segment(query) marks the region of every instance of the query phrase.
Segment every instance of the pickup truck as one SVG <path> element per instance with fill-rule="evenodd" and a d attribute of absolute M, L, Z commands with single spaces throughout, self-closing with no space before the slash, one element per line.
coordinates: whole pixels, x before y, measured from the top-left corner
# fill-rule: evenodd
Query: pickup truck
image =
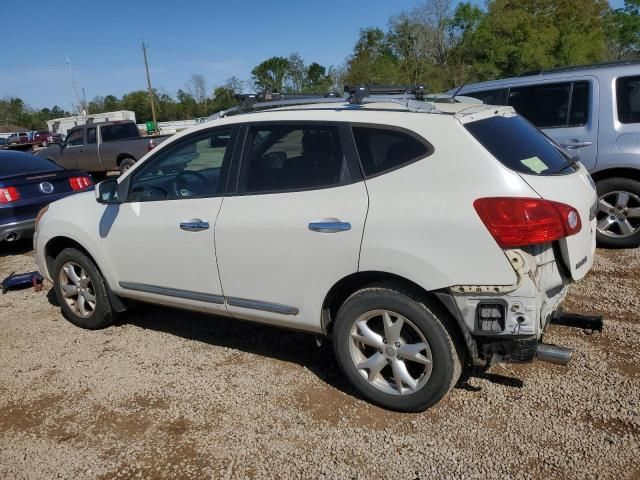
<path fill-rule="evenodd" d="M 134 121 L 113 121 L 87 124 L 75 127 L 68 131 L 67 137 L 61 145 L 51 146 L 39 151 L 37 155 L 47 158 L 67 169 L 79 169 L 87 171 L 94 175 L 100 175 L 110 171 L 118 170 L 122 173 L 129 168 L 151 148 L 165 140 L 169 135 L 148 137 L 142 137 Z"/>

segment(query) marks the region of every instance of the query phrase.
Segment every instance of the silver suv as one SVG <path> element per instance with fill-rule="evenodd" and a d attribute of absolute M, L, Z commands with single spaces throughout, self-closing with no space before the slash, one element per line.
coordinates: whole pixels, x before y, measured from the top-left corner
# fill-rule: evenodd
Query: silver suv
<path fill-rule="evenodd" d="M 474 97 L 488 104 L 513 106 L 518 112 L 564 148 L 578 155 L 582 164 L 587 167 L 596 183 L 599 199 L 597 240 L 600 246 L 626 248 L 640 246 L 640 61 L 581 66 L 525 73 L 518 77 L 467 85 L 459 90 L 458 94 Z"/>

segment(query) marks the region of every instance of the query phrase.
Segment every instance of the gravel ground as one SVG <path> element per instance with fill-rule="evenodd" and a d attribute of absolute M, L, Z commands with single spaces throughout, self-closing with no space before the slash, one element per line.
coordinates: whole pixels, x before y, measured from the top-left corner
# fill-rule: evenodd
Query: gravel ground
<path fill-rule="evenodd" d="M 329 346 L 317 348 L 311 336 L 273 328 L 145 305 L 125 314 L 117 325 L 95 333 L 78 329 L 63 319 L 48 285 L 39 294 L 30 289 L 0 296 L 0 477 L 7 478 L 321 478 L 329 479 L 526 478 L 640 478 L 640 250 L 599 251 L 594 269 L 587 279 L 572 287 L 565 304 L 568 310 L 606 315 L 605 333 L 592 335 L 564 327 L 551 327 L 547 341 L 577 349 L 568 368 L 542 363 L 493 366 L 487 373 L 473 372 L 433 409 L 421 414 L 402 414 L 385 411 L 357 399 L 338 371 Z M 27 243 L 0 252 L 0 277 L 33 269 L 32 254 Z"/>

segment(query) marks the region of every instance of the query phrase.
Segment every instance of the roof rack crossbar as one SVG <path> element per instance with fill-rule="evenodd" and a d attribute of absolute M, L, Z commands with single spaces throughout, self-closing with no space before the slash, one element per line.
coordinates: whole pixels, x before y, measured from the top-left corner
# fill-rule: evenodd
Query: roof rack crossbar
<path fill-rule="evenodd" d="M 349 97 L 341 97 L 334 93 L 324 94 L 307 94 L 301 93 L 289 94 L 273 93 L 245 94 L 237 95 L 238 105 L 211 115 L 206 120 L 212 120 L 237 113 L 241 113 L 250 110 L 300 105 L 312 103 L 348 103 L 359 105 L 383 102 L 396 103 L 411 111 L 418 112 L 430 112 L 435 108 L 432 102 L 425 102 L 425 87 L 420 85 L 412 86 L 355 85 L 347 85 L 344 89 Z"/>

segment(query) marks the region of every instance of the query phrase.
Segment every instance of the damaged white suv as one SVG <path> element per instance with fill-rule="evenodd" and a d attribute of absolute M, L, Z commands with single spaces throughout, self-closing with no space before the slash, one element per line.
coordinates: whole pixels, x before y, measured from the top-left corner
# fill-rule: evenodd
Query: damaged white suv
<path fill-rule="evenodd" d="M 117 180 L 101 182 L 94 193 L 79 194 L 54 203 L 39 215 L 34 243 L 39 271 L 52 282 L 64 315 L 77 326 L 93 329 L 106 327 L 131 299 L 296 329 L 331 337 L 339 366 L 357 391 L 371 402 L 400 411 L 419 411 L 435 404 L 452 389 L 464 366 L 496 360 L 523 362 L 540 358 L 568 362 L 569 350 L 540 343 L 545 329 L 552 320 L 587 327 L 599 320 L 556 313 L 568 284 L 583 277 L 592 265 L 595 248 L 596 191 L 585 167 L 570 159 L 510 107 L 376 99 L 361 96 L 350 102 L 342 100 L 224 116 L 179 134 L 160 145 Z"/>

